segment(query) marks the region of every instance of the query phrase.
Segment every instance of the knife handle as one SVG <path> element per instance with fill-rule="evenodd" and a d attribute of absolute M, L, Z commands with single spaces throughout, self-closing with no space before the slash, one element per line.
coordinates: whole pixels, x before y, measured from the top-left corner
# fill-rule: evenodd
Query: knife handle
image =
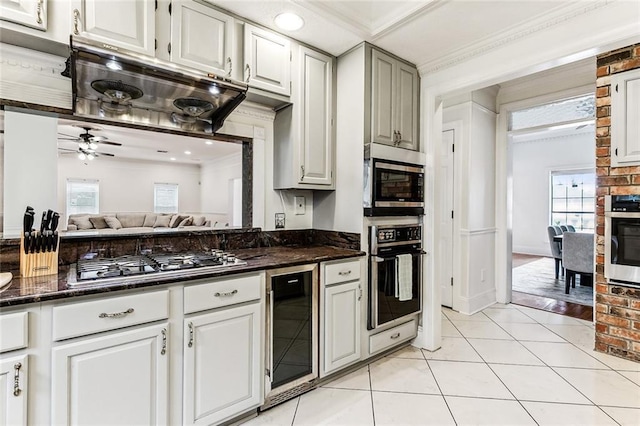
<path fill-rule="evenodd" d="M 41 236 L 46 228 L 47 220 L 47 215 L 46 211 L 43 211 L 42 216 L 40 228 L 40 234 Z"/>
<path fill-rule="evenodd" d="M 30 233 L 28 232 L 24 232 L 23 245 L 25 247 L 23 247 L 25 255 L 28 254 L 29 254 L 30 242 Z"/>
<path fill-rule="evenodd" d="M 56 252 L 55 251 L 57 250 L 58 242 L 58 232 L 57 230 L 53 232 L 54 238 L 53 236 L 53 240 L 52 251 Z"/>

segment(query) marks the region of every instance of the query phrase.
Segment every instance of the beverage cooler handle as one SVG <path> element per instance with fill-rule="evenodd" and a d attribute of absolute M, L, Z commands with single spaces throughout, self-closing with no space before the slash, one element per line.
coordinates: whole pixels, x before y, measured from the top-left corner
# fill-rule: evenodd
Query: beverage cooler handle
<path fill-rule="evenodd" d="M 269 308 L 270 314 L 270 331 L 269 335 L 270 343 L 269 341 L 270 348 L 268 352 L 269 356 L 269 378 L 271 383 L 273 383 L 274 374 L 273 367 L 273 355 L 274 335 L 273 337 L 274 331 L 274 323 L 273 325 L 274 319 L 274 292 L 272 289 L 270 292 Z"/>

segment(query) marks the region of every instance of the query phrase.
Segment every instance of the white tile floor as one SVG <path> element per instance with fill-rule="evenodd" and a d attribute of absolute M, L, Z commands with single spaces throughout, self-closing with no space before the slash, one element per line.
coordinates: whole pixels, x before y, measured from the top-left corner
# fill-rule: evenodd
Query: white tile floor
<path fill-rule="evenodd" d="M 413 347 L 405 348 L 337 380 L 265 412 L 244 424 L 250 426 L 267 424 L 278 425 L 608 425 L 640 425 L 640 364 L 593 352 L 594 331 L 592 323 L 515 305 L 501 305 L 492 307 L 472 316 L 465 316 L 443 308 L 443 331 L 442 348 L 434 352 L 420 350 Z"/>

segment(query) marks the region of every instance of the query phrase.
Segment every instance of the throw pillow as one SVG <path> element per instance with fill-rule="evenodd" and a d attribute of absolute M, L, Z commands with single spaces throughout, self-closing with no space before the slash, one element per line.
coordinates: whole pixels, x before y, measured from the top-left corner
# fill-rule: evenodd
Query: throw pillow
<path fill-rule="evenodd" d="M 194 218 L 193 223 L 194 226 L 204 226 L 204 225 L 206 221 L 206 217 L 204 216 L 200 216 L 196 218 Z"/>
<path fill-rule="evenodd" d="M 193 223 L 193 217 L 191 216 L 189 216 L 187 217 L 179 223 L 178 227 L 180 227 L 191 226 Z"/>
<path fill-rule="evenodd" d="M 170 228 L 177 228 L 182 221 L 188 217 L 189 216 L 184 215 L 180 215 L 176 214 L 175 216 L 174 214 L 169 225 Z"/>
<path fill-rule="evenodd" d="M 142 227 L 145 220 L 145 213 L 140 214 L 136 213 L 117 213 L 117 217 L 120 222 L 122 227 L 125 228 Z"/>
<path fill-rule="evenodd" d="M 109 227 L 105 220 L 106 219 L 102 216 L 98 216 L 94 217 L 89 217 L 89 220 L 95 229 L 104 229 Z"/>
<path fill-rule="evenodd" d="M 154 213 L 147 213 L 145 216 L 144 221 L 142 226 L 145 227 L 153 227 L 155 223 L 156 219 L 158 215 Z"/>
<path fill-rule="evenodd" d="M 72 219 L 74 224 L 76 225 L 78 230 L 82 230 L 93 229 L 93 225 L 90 220 L 88 215 L 86 216 L 82 216 L 76 217 Z"/>
<path fill-rule="evenodd" d="M 172 217 L 171 215 L 158 215 L 155 221 L 153 226 L 154 228 L 161 227 L 168 227 Z"/>
<path fill-rule="evenodd" d="M 111 216 L 108 216 L 104 218 L 106 223 L 110 228 L 115 229 L 121 229 L 122 225 L 119 220 L 115 217 Z"/>

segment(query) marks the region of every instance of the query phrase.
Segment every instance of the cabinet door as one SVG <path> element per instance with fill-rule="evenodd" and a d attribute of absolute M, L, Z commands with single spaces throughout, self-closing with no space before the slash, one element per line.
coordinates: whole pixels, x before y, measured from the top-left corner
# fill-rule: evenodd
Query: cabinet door
<path fill-rule="evenodd" d="M 52 419 L 54 424 L 63 424 L 156 425 L 167 424 L 168 401 L 168 359 L 166 347 L 167 323 L 92 338 L 58 346 L 52 349 Z"/>
<path fill-rule="evenodd" d="M 396 60 L 383 53 L 373 50 L 372 53 L 372 65 L 371 97 L 372 101 L 371 122 L 371 134 L 372 142 L 380 143 L 390 145 L 394 145 L 394 132 L 398 130 L 395 125 L 396 119 L 395 103 L 396 91 Z"/>
<path fill-rule="evenodd" d="M 333 63 L 332 58 L 304 47 L 300 47 L 300 81 L 301 91 L 299 104 L 301 108 L 300 115 L 300 160 L 301 168 L 300 183 L 308 184 L 331 185 L 333 174 L 333 100 Z"/>
<path fill-rule="evenodd" d="M 27 425 L 27 385 L 28 357 L 26 355 L 0 360 L 0 426 Z"/>
<path fill-rule="evenodd" d="M 347 283 L 324 288 L 324 330 L 323 337 L 324 341 L 323 362 L 323 373 L 328 374 L 360 359 L 361 352 L 360 347 L 360 314 L 362 293 L 360 281 L 353 281 Z"/>
<path fill-rule="evenodd" d="M 245 82 L 251 86 L 287 96 L 291 93 L 290 81 L 291 55 L 289 40 L 278 35 L 250 25 L 245 23 L 244 40 L 244 60 L 245 64 L 244 73 Z"/>
<path fill-rule="evenodd" d="M 196 316 L 185 320 L 184 331 L 186 343 L 184 358 L 183 425 L 203 425 L 216 424 L 261 404 L 261 338 L 263 331 L 260 326 L 260 303 L 253 304 Z"/>
<path fill-rule="evenodd" d="M 399 133 L 399 142 L 398 146 L 409 149 L 418 150 L 418 108 L 419 82 L 418 73 L 415 68 L 398 61 L 397 76 L 397 81 L 396 128 Z"/>
<path fill-rule="evenodd" d="M 79 35 L 91 40 L 117 48 L 122 48 L 130 51 L 153 56 L 155 49 L 155 5 L 154 1 L 140 0 L 119 1 L 115 3 L 111 0 L 72 0 L 72 34 Z"/>
<path fill-rule="evenodd" d="M 171 61 L 177 63 L 221 76 L 230 76 L 233 64 L 233 59 L 231 53 L 233 42 L 233 28 L 234 22 L 233 18 L 204 5 L 191 0 L 183 0 L 179 1 L 173 0 L 172 5 L 171 28 Z"/>
<path fill-rule="evenodd" d="M 42 30 L 47 30 L 47 0 L 0 0 L 0 19 L 20 24 L 26 26 Z"/>
<path fill-rule="evenodd" d="M 640 165 L 640 121 L 637 117 L 640 117 L 640 69 L 613 75 L 611 79 L 611 142 L 612 146 L 611 159 L 612 166 L 623 166 Z"/>

